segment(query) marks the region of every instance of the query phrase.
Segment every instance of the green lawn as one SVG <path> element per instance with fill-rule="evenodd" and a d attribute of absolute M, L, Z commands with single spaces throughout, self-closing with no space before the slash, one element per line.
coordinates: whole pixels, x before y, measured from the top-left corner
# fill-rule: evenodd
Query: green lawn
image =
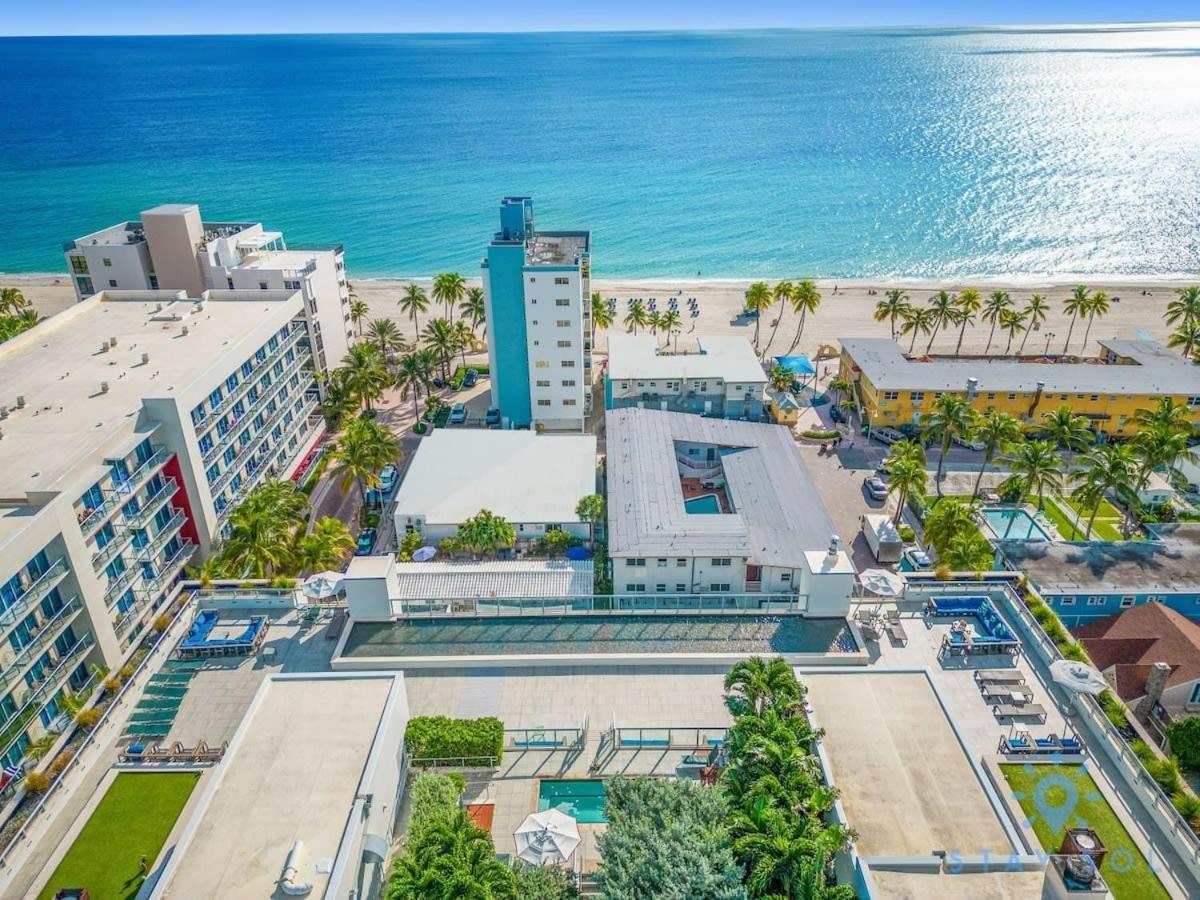
<path fill-rule="evenodd" d="M 1044 512 L 1065 540 L 1080 541 L 1085 539 L 1087 520 L 1091 513 L 1091 509 L 1081 509 L 1077 500 L 1059 497 L 1052 500 L 1047 498 L 1045 503 Z M 1106 501 L 1102 501 L 1092 527 L 1092 539 L 1114 541 L 1124 540 L 1120 530 L 1121 513 Z M 1075 511 L 1081 517 L 1084 528 L 1076 528 L 1063 506 Z"/>
<path fill-rule="evenodd" d="M 1044 851 L 1057 852 L 1066 828 L 1086 826 L 1096 831 L 1108 851 L 1101 873 L 1116 900 L 1169 900 L 1169 896 L 1090 776 L 1082 765 L 1018 764 L 1001 764 L 1001 769 L 1022 809 L 1030 819 Z M 1048 822 L 1038 811 L 1039 806 L 1065 814 L 1065 822 Z M 1063 808 L 1069 801 L 1070 785 L 1075 789 L 1076 801 L 1070 812 Z M 1059 783 L 1041 782 L 1048 778 Z"/>
<path fill-rule="evenodd" d="M 1110 503 L 1106 500 L 1102 500 L 1097 513 L 1097 520 L 1104 519 L 1109 519 L 1120 520 L 1122 514 Z M 1084 509 L 1079 501 L 1072 498 L 1063 498 L 1065 503 L 1069 506 L 1084 519 L 1092 513 L 1090 508 Z"/>
<path fill-rule="evenodd" d="M 1043 510 L 1046 516 L 1053 524 L 1064 540 L 1072 541 L 1083 539 L 1083 533 L 1078 530 L 1065 512 L 1052 500 L 1046 499 Z"/>
<path fill-rule="evenodd" d="M 117 776 L 40 895 L 38 900 L 50 900 L 60 888 L 85 888 L 95 900 L 134 900 L 144 878 L 140 865 L 143 854 L 152 867 L 199 777 L 199 773 L 125 773 Z"/>

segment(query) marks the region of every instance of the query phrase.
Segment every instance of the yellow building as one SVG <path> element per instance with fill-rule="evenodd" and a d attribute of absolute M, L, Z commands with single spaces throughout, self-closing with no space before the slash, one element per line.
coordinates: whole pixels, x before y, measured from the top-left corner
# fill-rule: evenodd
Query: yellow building
<path fill-rule="evenodd" d="M 769 408 L 770 415 L 773 421 L 781 425 L 792 426 L 798 423 L 801 408 L 799 403 L 790 392 L 779 392 L 771 397 Z"/>
<path fill-rule="evenodd" d="M 853 382 L 865 422 L 873 426 L 921 425 L 939 394 L 949 392 L 968 397 L 973 408 L 982 413 L 994 410 L 1007 413 L 1028 425 L 1038 424 L 1042 415 L 1066 403 L 1077 414 L 1088 418 L 1097 432 L 1110 436 L 1130 436 L 1138 428 L 1133 420 L 1136 410 L 1150 408 L 1163 396 L 1188 406 L 1193 423 L 1200 422 L 1200 368 L 1152 340 L 1101 340 L 1102 356 L 1082 362 L 1050 362 L 1044 357 L 1008 358 L 908 356 L 894 340 L 869 338 L 842 338 L 840 376 Z"/>

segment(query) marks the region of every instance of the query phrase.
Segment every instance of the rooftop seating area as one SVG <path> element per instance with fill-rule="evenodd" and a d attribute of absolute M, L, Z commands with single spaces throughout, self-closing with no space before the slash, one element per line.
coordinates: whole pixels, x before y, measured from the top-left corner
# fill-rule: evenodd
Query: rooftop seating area
<path fill-rule="evenodd" d="M 216 610 L 201 610 L 187 636 L 179 643 L 180 658 L 188 659 L 228 656 L 242 656 L 252 654 L 264 641 L 268 628 L 267 617 L 262 615 L 252 616 L 243 631 L 218 631 L 220 616 Z"/>
<path fill-rule="evenodd" d="M 988 598 L 983 596 L 944 597 L 932 597 L 925 603 L 924 614 L 930 618 L 958 617 L 949 633 L 944 637 L 938 657 L 971 656 L 990 654 L 1005 654 L 1016 657 L 1020 652 L 1020 644 L 1009 628 L 996 612 Z M 978 624 L 970 623 L 964 616 L 974 617 Z"/>

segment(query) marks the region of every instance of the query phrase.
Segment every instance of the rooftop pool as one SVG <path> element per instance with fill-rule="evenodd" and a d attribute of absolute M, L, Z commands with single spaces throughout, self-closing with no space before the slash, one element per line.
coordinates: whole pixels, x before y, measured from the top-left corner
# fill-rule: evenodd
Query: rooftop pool
<path fill-rule="evenodd" d="M 387 622 L 361 622 L 353 624 L 342 651 L 343 658 L 393 657 L 690 653 L 700 654 L 759 653 L 852 653 L 859 650 L 845 620 L 763 615 L 681 615 L 616 614 L 523 617 L 410 619 Z"/>
<path fill-rule="evenodd" d="M 1030 540 L 1051 541 L 1056 538 L 1040 525 L 1025 509 L 995 508 L 983 508 L 982 514 L 990 529 L 997 538 L 1011 540 Z"/>
<path fill-rule="evenodd" d="M 602 824 L 607 822 L 604 813 L 606 794 L 604 782 L 600 780 L 576 779 L 547 779 L 541 781 L 539 787 L 538 810 L 542 811 L 551 808 L 558 809 L 582 824 Z"/>
<path fill-rule="evenodd" d="M 720 514 L 721 510 L 719 500 L 715 494 L 707 494 L 683 501 L 687 514 Z"/>

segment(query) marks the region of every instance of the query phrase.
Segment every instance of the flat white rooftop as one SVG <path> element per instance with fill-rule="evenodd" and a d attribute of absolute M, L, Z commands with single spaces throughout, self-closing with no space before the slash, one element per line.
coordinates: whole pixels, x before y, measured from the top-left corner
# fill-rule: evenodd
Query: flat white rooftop
<path fill-rule="evenodd" d="M 719 378 L 727 382 L 765 383 L 767 379 L 749 341 L 739 336 L 698 336 L 699 353 L 661 353 L 658 338 L 653 335 L 613 335 L 609 337 L 607 373 L 611 380 L 663 379 L 692 380 L 706 378 Z"/>
<path fill-rule="evenodd" d="M 359 678 L 326 678 L 268 679 L 188 825 L 154 896 L 178 898 L 266 898 L 283 895 L 277 892 L 286 857 L 297 839 L 305 844 L 295 881 L 313 883 L 312 898 L 322 898 L 390 695 L 396 682 L 392 678 L 375 676 Z"/>
<path fill-rule="evenodd" d="M 590 435 L 540 435 L 535 432 L 470 429 L 446 429 L 424 437 L 398 492 L 395 509 L 397 516 L 420 516 L 429 524 L 457 524 L 486 509 L 514 523 L 574 523 L 580 521 L 574 510 L 580 498 L 595 492 L 596 438 Z"/>
<path fill-rule="evenodd" d="M 552 560 L 488 560 L 482 561 L 462 561 L 398 563 L 396 567 L 400 591 L 398 599 L 448 599 L 502 597 L 560 597 L 589 596 L 593 593 L 594 566 L 592 561 Z"/>
<path fill-rule="evenodd" d="M 145 425 L 138 420 L 143 399 L 185 396 L 194 383 L 215 384 L 289 319 L 303 311 L 299 293 L 284 291 L 208 291 L 202 305 L 173 291 L 100 292 L 0 346 L 0 403 L 9 413 L 0 423 L 0 498 L 21 498 L 28 491 L 58 490 L 60 481 L 85 462 L 96 462 L 97 449 L 109 446 L 119 431 L 132 435 Z M 101 351 L 101 342 L 116 339 L 115 347 Z"/>
<path fill-rule="evenodd" d="M 281 250 L 265 252 L 247 258 L 237 267 L 243 269 L 272 270 L 285 269 L 301 269 L 320 254 L 333 251 L 296 249 L 298 250 Z M 281 236 L 279 232 L 268 232 L 263 235 L 269 238 L 272 234 L 276 237 Z"/>

